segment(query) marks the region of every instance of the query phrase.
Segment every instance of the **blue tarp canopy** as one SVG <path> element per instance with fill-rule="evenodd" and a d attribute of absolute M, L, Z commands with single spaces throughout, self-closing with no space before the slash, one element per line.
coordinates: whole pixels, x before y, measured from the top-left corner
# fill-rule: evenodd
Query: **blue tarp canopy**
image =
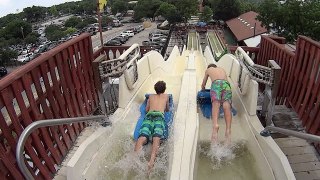
<path fill-rule="evenodd" d="M 197 26 L 202 27 L 206 26 L 208 24 L 204 22 L 199 22 L 198 21 Z"/>

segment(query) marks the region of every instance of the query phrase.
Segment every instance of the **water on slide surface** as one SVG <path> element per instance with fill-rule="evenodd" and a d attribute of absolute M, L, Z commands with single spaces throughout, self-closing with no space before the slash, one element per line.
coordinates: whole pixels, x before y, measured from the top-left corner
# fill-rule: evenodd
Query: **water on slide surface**
<path fill-rule="evenodd" d="M 136 153 L 133 151 L 134 149 L 135 142 L 132 138 L 128 137 L 128 134 L 132 133 L 132 126 L 136 125 L 131 122 L 128 125 L 128 120 L 124 122 L 118 122 L 121 123 L 114 132 L 111 146 L 112 146 L 111 150 L 106 157 L 102 161 L 99 171 L 98 179 L 101 180 L 107 179 L 114 180 L 130 180 L 153 179 L 158 180 L 163 179 L 167 179 L 168 166 L 169 146 L 171 139 L 169 139 L 161 144 L 159 151 L 153 170 L 148 174 L 148 170 L 147 163 L 150 158 L 151 150 L 151 144 L 145 145 L 140 153 Z M 140 114 L 139 108 L 141 104 L 134 103 L 131 107 L 129 114 L 126 116 L 136 120 Z"/>
<path fill-rule="evenodd" d="M 154 84 L 159 80 L 164 80 L 166 83 L 166 93 L 172 94 L 173 98 L 174 107 L 173 111 L 175 112 L 179 98 L 181 82 L 181 76 L 162 76 L 161 79 L 155 78 L 147 79 L 148 83 L 144 84 L 138 92 L 132 103 L 130 105 L 128 113 L 125 118 L 117 121 L 112 133 L 108 138 L 112 139 L 108 143 L 110 151 L 103 160 L 99 168 L 99 172 L 98 179 L 105 180 L 103 179 L 118 180 L 132 180 L 153 179 L 158 180 L 163 179 L 167 179 L 167 175 L 169 163 L 169 158 L 171 151 L 172 140 L 170 139 L 172 132 L 169 132 L 169 139 L 163 142 L 160 147 L 153 170 L 148 174 L 148 169 L 147 164 L 150 158 L 151 150 L 151 144 L 144 146 L 141 152 L 137 154 L 134 151 L 135 142 L 132 137 L 133 133 L 133 130 L 140 115 L 140 107 L 143 102 L 145 93 L 154 93 Z M 119 119 L 120 117 L 113 116 L 112 119 Z M 114 123 L 114 120 L 110 120 Z"/>
<path fill-rule="evenodd" d="M 247 148 L 246 141 L 234 141 L 231 145 L 227 146 L 221 144 L 217 144 L 213 145 L 209 142 L 203 142 L 198 145 L 198 156 L 197 160 L 198 166 L 195 179 L 200 180 L 218 179 L 239 180 L 255 180 L 259 179 L 255 169 L 255 161 L 253 157 Z"/>

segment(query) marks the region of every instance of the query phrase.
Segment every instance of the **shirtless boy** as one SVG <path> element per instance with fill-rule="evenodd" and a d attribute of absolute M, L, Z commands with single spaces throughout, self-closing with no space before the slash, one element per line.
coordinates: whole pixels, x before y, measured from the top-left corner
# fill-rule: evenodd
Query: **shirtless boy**
<path fill-rule="evenodd" d="M 165 127 L 164 112 L 169 110 L 169 96 L 164 93 L 166 89 L 166 83 L 163 81 L 158 81 L 154 86 L 156 93 L 155 95 L 150 95 L 147 102 L 146 111 L 147 113 L 145 118 L 143 121 L 141 128 L 139 132 L 139 137 L 135 146 L 135 151 L 140 151 L 143 145 L 148 143 L 148 141 L 152 139 L 152 150 L 150 159 L 148 165 L 149 171 L 153 167 L 155 160 L 160 144 L 160 140 L 163 139 L 163 135 Z"/>
<path fill-rule="evenodd" d="M 227 144 L 230 144 L 231 138 L 231 121 L 232 123 L 231 106 L 232 94 L 231 87 L 228 81 L 227 82 L 227 77 L 226 73 L 223 68 L 218 67 L 214 64 L 210 64 L 207 68 L 201 87 L 203 91 L 204 89 L 209 76 L 210 78 L 212 83 L 210 93 L 212 105 L 212 110 L 213 130 L 211 139 L 213 143 L 216 143 L 218 138 L 218 133 L 219 127 L 218 123 L 219 109 L 221 105 L 223 106 L 224 114 L 226 125 L 226 129 L 225 133 L 226 141 Z"/>

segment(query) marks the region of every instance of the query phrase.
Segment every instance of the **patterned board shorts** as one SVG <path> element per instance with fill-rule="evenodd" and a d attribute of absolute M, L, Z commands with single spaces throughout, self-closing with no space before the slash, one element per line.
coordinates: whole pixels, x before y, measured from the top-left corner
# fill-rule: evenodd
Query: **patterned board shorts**
<path fill-rule="evenodd" d="M 211 99 L 212 102 L 217 101 L 221 103 L 228 101 L 231 105 L 232 99 L 232 92 L 231 87 L 228 81 L 224 80 L 217 79 L 212 82 L 210 93 Z"/>
<path fill-rule="evenodd" d="M 163 113 L 158 111 L 149 111 L 143 121 L 139 133 L 139 137 L 142 136 L 146 137 L 149 140 L 147 141 L 152 140 L 152 137 L 158 137 L 162 139 L 164 138 L 165 121 Z"/>

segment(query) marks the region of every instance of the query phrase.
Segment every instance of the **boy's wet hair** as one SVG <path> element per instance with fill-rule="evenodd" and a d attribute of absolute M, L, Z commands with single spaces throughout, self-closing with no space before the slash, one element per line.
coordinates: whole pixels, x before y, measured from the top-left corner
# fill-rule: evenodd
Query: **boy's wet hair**
<path fill-rule="evenodd" d="M 215 68 L 218 67 L 214 64 L 209 64 L 207 68 L 207 69 L 211 67 Z"/>
<path fill-rule="evenodd" d="M 158 81 L 154 86 L 154 88 L 157 94 L 160 94 L 165 92 L 166 88 L 166 83 L 163 81 Z"/>

